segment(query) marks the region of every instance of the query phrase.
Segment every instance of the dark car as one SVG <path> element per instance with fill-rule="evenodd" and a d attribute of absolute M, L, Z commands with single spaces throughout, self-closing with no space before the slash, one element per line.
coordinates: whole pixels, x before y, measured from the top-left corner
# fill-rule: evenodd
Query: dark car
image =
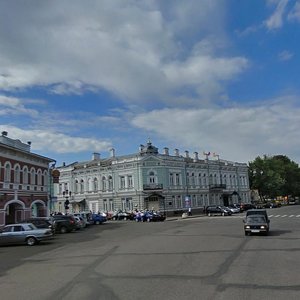
<path fill-rule="evenodd" d="M 37 228 L 46 228 L 51 229 L 52 232 L 55 233 L 55 223 L 52 218 L 44 217 L 32 217 L 25 219 L 18 223 L 30 223 L 34 224 Z"/>
<path fill-rule="evenodd" d="M 53 215 L 52 217 L 54 221 L 55 225 L 55 228 L 56 232 L 61 233 L 68 233 L 73 231 L 76 230 L 77 227 L 75 218 L 71 215 Z"/>
<path fill-rule="evenodd" d="M 262 233 L 266 235 L 268 235 L 269 231 L 269 223 L 265 216 L 261 214 L 250 214 L 252 215 L 248 215 L 244 221 L 243 219 L 244 225 L 244 229 L 245 235 L 250 235 L 253 233 Z"/>
<path fill-rule="evenodd" d="M 269 223 L 270 221 L 268 217 L 268 215 L 266 209 L 251 209 L 247 211 L 246 214 L 246 218 L 251 215 L 262 215 L 267 219 L 265 220 Z"/>
<path fill-rule="evenodd" d="M 218 206 L 210 206 L 206 207 L 206 215 L 210 216 L 215 215 L 220 215 L 224 216 L 227 215 L 227 216 L 232 214 L 230 210 L 225 208 L 226 207 Z"/>

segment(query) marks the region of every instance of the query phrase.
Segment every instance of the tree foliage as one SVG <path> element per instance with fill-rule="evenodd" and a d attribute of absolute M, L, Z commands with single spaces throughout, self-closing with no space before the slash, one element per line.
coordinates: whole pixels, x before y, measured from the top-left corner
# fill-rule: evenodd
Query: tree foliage
<path fill-rule="evenodd" d="M 251 189 L 257 189 L 261 197 L 266 198 L 270 198 L 272 199 L 278 196 L 300 196 L 300 170 L 298 164 L 292 161 L 286 156 L 283 155 L 269 156 L 264 155 L 263 157 L 257 157 L 254 161 L 249 163 L 249 180 Z"/>

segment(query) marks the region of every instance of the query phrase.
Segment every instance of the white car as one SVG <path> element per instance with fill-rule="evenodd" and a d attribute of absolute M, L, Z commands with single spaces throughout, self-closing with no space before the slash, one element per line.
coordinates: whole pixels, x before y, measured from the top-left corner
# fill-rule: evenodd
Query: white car
<path fill-rule="evenodd" d="M 42 241 L 52 239 L 53 233 L 51 229 L 40 229 L 31 223 L 21 223 L 17 224 L 11 224 L 6 226 L 0 230 L 0 245 L 19 244 L 26 244 L 32 246 Z"/>

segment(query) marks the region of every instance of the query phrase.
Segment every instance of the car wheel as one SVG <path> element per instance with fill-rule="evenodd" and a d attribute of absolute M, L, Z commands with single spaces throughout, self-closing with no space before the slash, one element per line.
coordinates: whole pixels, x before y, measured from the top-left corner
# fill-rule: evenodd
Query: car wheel
<path fill-rule="evenodd" d="M 116 219 L 116 217 L 113 217 L 114 222 Z"/>
<path fill-rule="evenodd" d="M 225 216 L 225 214 L 226 213 L 222 212 L 222 216 Z"/>
<path fill-rule="evenodd" d="M 37 242 L 37 240 L 33 237 L 28 237 L 26 241 L 26 243 L 28 246 L 32 246 L 36 244 Z"/>
<path fill-rule="evenodd" d="M 211 213 L 208 213 L 209 218 L 211 215 Z"/>
<path fill-rule="evenodd" d="M 149 218 L 147 218 L 147 222 L 150 222 L 152 220 Z"/>
<path fill-rule="evenodd" d="M 60 233 L 63 234 L 67 233 L 67 228 L 64 226 L 63 225 L 60 229 Z"/>
<path fill-rule="evenodd" d="M 124 217 L 125 222 L 127 219 L 127 217 Z"/>
<path fill-rule="evenodd" d="M 100 221 L 98 220 L 94 222 L 96 223 L 94 224 L 99 225 L 100 223 Z"/>

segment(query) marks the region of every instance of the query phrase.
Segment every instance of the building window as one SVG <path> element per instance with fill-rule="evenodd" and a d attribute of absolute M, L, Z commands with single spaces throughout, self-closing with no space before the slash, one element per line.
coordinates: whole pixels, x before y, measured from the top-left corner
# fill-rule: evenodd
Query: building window
<path fill-rule="evenodd" d="M 35 185 L 35 170 L 32 168 L 30 172 L 30 183 L 31 185 Z"/>
<path fill-rule="evenodd" d="M 29 168 L 25 167 L 23 169 L 23 184 L 28 184 L 28 169 Z"/>
<path fill-rule="evenodd" d="M 80 193 L 83 193 L 84 191 L 84 181 L 85 180 L 81 179 L 80 184 Z"/>
<path fill-rule="evenodd" d="M 37 183 L 38 185 L 42 185 L 42 171 L 39 169 L 37 173 Z"/>
<path fill-rule="evenodd" d="M 169 182 L 170 186 L 173 186 L 174 184 L 174 180 L 173 173 L 170 173 L 169 176 Z"/>
<path fill-rule="evenodd" d="M 109 199 L 109 211 L 114 211 L 114 204 L 113 199 Z"/>
<path fill-rule="evenodd" d="M 128 178 L 128 187 L 131 188 L 133 187 L 133 179 L 132 175 L 129 175 Z"/>
<path fill-rule="evenodd" d="M 101 181 L 102 183 L 102 191 L 106 191 L 106 178 L 107 177 L 103 176 Z"/>
<path fill-rule="evenodd" d="M 120 189 L 125 189 L 125 176 L 120 176 Z"/>
<path fill-rule="evenodd" d="M 149 183 L 152 184 L 156 183 L 155 176 L 154 172 L 152 171 L 150 172 L 149 173 Z"/>
<path fill-rule="evenodd" d="M 96 192 L 98 189 L 98 182 L 97 178 L 94 178 L 93 181 L 93 190 Z"/>
<path fill-rule="evenodd" d="M 175 176 L 175 183 L 177 186 L 180 185 L 180 177 L 179 173 L 176 173 Z"/>
<path fill-rule="evenodd" d="M 5 169 L 4 180 L 6 182 L 10 182 L 11 180 L 11 167 L 10 163 L 6 163 L 5 165 Z"/>
<path fill-rule="evenodd" d="M 112 176 L 109 176 L 108 179 L 108 190 L 111 191 L 113 190 L 113 180 Z"/>
<path fill-rule="evenodd" d="M 133 209 L 133 205 L 132 198 L 123 198 L 121 199 L 122 205 L 122 210 L 125 211 L 132 211 Z"/>
<path fill-rule="evenodd" d="M 108 202 L 105 198 L 103 201 L 103 208 L 104 212 L 107 211 L 108 211 Z"/>
<path fill-rule="evenodd" d="M 20 183 L 20 169 L 19 165 L 16 165 L 14 171 L 14 183 Z"/>

